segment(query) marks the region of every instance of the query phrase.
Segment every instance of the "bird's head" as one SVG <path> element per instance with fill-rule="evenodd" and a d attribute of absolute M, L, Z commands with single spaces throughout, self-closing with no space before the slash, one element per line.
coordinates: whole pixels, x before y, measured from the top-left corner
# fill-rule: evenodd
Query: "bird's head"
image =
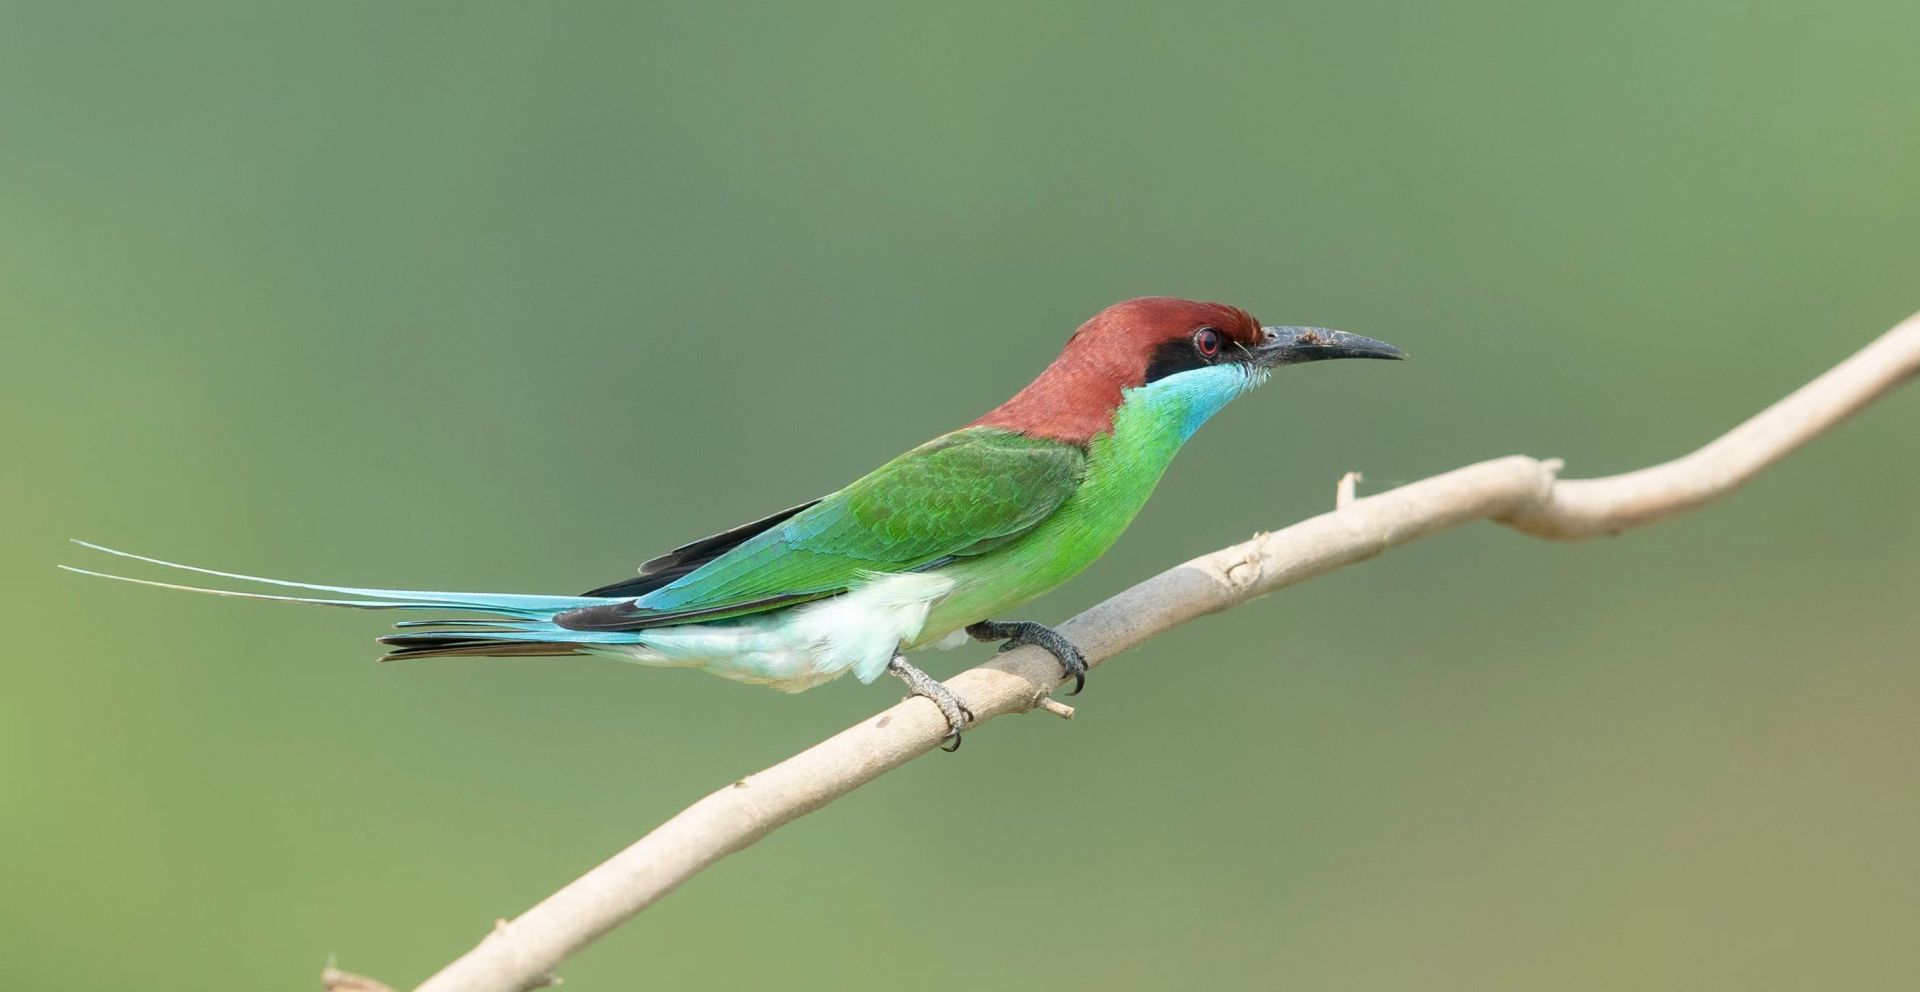
<path fill-rule="evenodd" d="M 1273 369 L 1286 365 L 1340 358 L 1404 359 L 1406 355 L 1386 342 L 1325 328 L 1298 326 L 1264 326 L 1245 310 L 1223 304 L 1168 297 L 1143 297 L 1117 303 L 1096 314 L 1075 332 L 1058 358 L 1025 390 L 975 423 L 1081 443 L 1112 428 L 1115 413 L 1127 403 L 1153 404 L 1179 414 L 1188 435 L 1230 399 L 1263 382 Z"/>

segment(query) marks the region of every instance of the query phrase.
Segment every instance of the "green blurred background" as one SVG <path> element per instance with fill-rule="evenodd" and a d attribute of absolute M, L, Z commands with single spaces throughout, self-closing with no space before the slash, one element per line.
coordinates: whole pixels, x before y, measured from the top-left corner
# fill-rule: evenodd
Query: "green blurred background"
<path fill-rule="evenodd" d="M 899 687 L 840 683 L 794 699 L 700 675 L 585 660 L 372 664 L 379 617 L 188 597 L 56 574 L 73 535 L 196 563 L 322 581 L 570 592 L 624 575 L 647 554 L 827 490 L 1010 395 L 1089 313 L 1120 297 L 1161 292 L 1234 301 L 1273 321 L 1324 323 L 1393 340 L 1417 360 L 1293 369 L 1200 434 L 1120 548 L 1028 615 L 1054 621 L 1188 556 L 1329 508 L 1337 476 L 1361 468 L 1371 491 L 1507 452 L 1563 456 L 1579 476 L 1643 466 L 1704 442 L 1920 307 L 1920 8 L 1908 1 L 1777 4 L 824 5 L 0 4 L 0 305 L 6 586 L 13 618 L 0 701 L 0 958 L 18 989 L 308 988 L 325 959 L 405 985 L 695 798 L 898 699 Z M 1618 540 L 1559 547 L 1482 524 L 1165 635 L 1095 676 L 1072 724 L 1039 717 L 998 723 L 731 858 L 564 968 L 570 988 L 925 988 L 1700 989 L 1913 987 L 1920 925 L 1920 392 L 1910 389 L 1708 511 Z M 929 657 L 944 674 L 986 653 Z"/>

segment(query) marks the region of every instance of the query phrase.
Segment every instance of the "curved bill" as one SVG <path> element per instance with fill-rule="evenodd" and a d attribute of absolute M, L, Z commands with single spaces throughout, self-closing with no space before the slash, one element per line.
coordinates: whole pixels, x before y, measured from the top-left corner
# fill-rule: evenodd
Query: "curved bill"
<path fill-rule="evenodd" d="M 1385 342 L 1355 334 L 1325 328 L 1296 326 L 1262 327 L 1263 342 L 1253 349 L 1256 363 L 1269 367 L 1332 359 L 1362 358 L 1404 360 L 1407 356 L 1401 350 Z"/>

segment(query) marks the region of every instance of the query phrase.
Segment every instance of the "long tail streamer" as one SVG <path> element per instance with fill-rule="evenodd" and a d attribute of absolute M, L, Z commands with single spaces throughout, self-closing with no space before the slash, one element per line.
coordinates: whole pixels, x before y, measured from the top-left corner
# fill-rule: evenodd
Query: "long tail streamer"
<path fill-rule="evenodd" d="M 400 621 L 397 628 L 437 627 L 458 629 L 396 634 L 381 638 L 381 642 L 398 648 L 388 658 L 413 657 L 434 654 L 485 654 L 489 645 L 499 645 L 504 653 L 570 653 L 572 645 L 633 643 L 633 635 L 619 632 L 574 631 L 550 622 L 559 613 L 578 608 L 622 602 L 622 598 L 386 589 L 305 583 L 223 571 L 166 561 L 75 539 L 77 545 L 106 554 L 168 568 L 240 582 L 339 595 L 352 598 L 311 597 L 198 586 L 134 577 L 66 565 L 58 567 L 75 573 L 160 588 L 247 599 L 372 610 L 438 610 L 487 614 L 508 619 L 459 619 Z M 532 650 L 544 644 L 562 650 L 543 652 Z"/>

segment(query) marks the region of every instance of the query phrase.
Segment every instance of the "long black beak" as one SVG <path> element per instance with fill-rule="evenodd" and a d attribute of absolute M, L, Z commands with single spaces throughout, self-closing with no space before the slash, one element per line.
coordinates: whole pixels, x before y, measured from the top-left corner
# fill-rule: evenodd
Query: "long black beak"
<path fill-rule="evenodd" d="M 1350 333 L 1323 328 L 1295 326 L 1262 327 L 1263 342 L 1252 349 L 1255 363 L 1264 367 L 1270 367 L 1333 359 L 1362 358 L 1404 360 L 1407 356 L 1397 348 L 1382 341 Z"/>

